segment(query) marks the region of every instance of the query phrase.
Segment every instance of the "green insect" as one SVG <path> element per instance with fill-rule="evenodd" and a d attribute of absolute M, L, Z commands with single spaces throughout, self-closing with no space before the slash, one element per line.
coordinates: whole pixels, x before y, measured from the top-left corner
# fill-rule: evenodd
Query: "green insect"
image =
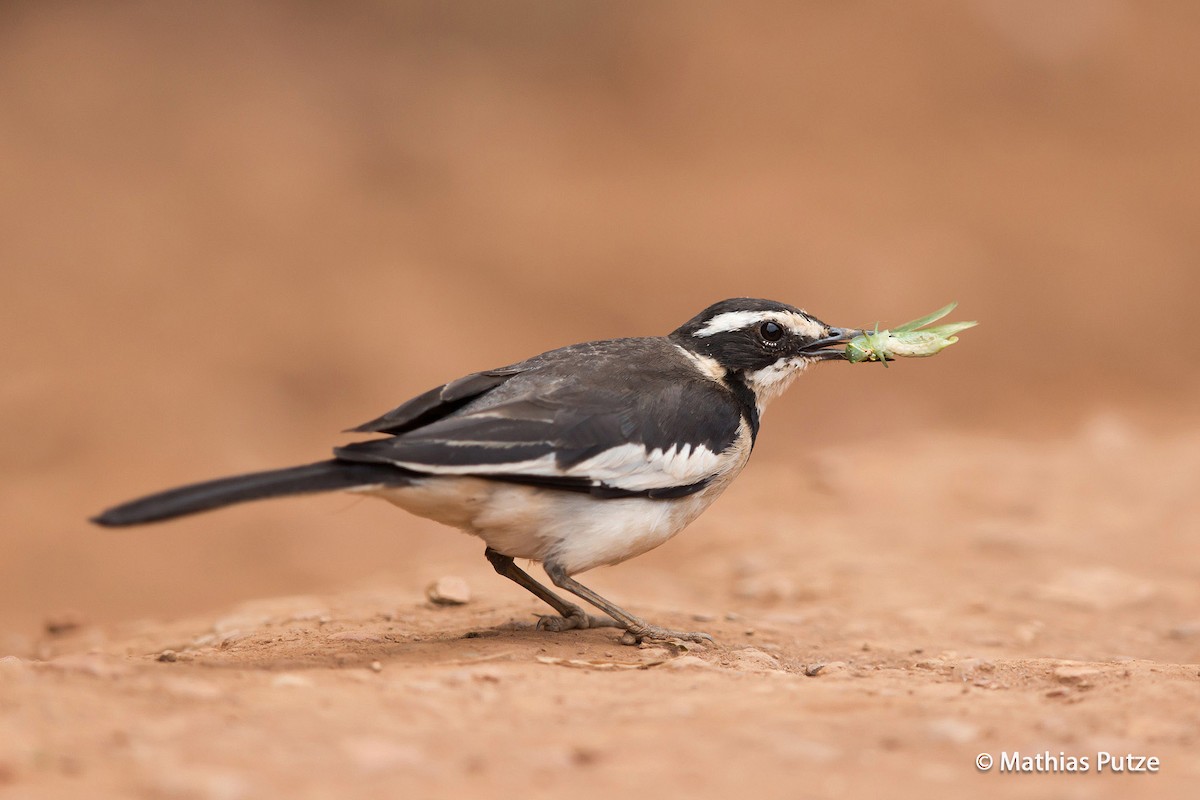
<path fill-rule="evenodd" d="M 864 332 L 850 341 L 846 347 L 847 358 L 852 363 L 859 363 L 863 361 L 882 361 L 886 368 L 887 356 L 886 340 L 891 335 L 889 330 L 880 331 L 876 322 L 875 330 L 871 332 Z"/>
<path fill-rule="evenodd" d="M 877 323 L 873 332 L 864 332 L 850 341 L 846 347 L 846 357 L 852 364 L 867 361 L 881 361 L 886 368 L 888 360 L 900 357 L 910 358 L 932 356 L 958 341 L 957 333 L 976 325 L 975 321 L 944 324 L 919 330 L 949 314 L 958 304 L 952 303 L 932 313 L 889 330 L 880 331 Z"/>

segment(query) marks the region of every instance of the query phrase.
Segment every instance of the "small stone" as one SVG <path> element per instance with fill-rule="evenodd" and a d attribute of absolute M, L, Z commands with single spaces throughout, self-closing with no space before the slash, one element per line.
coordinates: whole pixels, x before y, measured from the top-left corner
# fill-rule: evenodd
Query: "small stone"
<path fill-rule="evenodd" d="M 814 677 L 820 675 L 830 675 L 845 672 L 849 666 L 843 660 L 823 663 L 815 663 L 807 665 L 805 669 L 805 676 Z"/>
<path fill-rule="evenodd" d="M 173 650 L 168 649 L 163 651 L 157 656 L 156 661 L 171 663 L 178 661 L 178 654 Z"/>
<path fill-rule="evenodd" d="M 376 660 L 370 663 L 369 668 L 374 672 L 378 673 L 382 671 L 383 667 L 382 663 Z"/>
<path fill-rule="evenodd" d="M 738 668 L 755 671 L 766 670 L 780 670 L 780 664 L 775 657 L 757 648 L 746 648 L 734 652 L 733 657 L 735 664 Z"/>
<path fill-rule="evenodd" d="M 1200 636 L 1200 620 L 1195 620 L 1172 627 L 1168 632 L 1168 636 L 1173 639 L 1188 639 Z"/>
<path fill-rule="evenodd" d="M 60 636 L 72 633 L 83 627 L 84 621 L 81 613 L 74 610 L 65 610 L 44 619 L 44 629 L 49 636 Z"/>
<path fill-rule="evenodd" d="M 468 603 L 472 597 L 469 586 L 464 579 L 454 576 L 444 576 L 431 583 L 426 590 L 427 599 L 437 605 L 462 605 Z"/>

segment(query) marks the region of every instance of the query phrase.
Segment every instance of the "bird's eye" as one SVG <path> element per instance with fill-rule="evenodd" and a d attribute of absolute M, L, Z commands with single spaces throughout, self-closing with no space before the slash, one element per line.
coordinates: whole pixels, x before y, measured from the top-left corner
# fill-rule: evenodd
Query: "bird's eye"
<path fill-rule="evenodd" d="M 778 324 L 774 322 L 765 322 L 761 324 L 759 331 L 762 338 L 769 343 L 777 343 L 784 337 L 784 329 Z"/>

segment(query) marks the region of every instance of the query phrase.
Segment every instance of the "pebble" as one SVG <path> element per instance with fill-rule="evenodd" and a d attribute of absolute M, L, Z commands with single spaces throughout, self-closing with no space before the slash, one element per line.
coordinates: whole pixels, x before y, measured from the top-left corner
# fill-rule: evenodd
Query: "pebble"
<path fill-rule="evenodd" d="M 848 668 L 847 662 L 842 661 L 834 661 L 825 663 L 815 663 L 807 665 L 805 669 L 805 675 L 811 677 L 822 675 L 831 675 L 845 672 Z"/>
<path fill-rule="evenodd" d="M 426 589 L 427 600 L 437 605 L 460 605 L 468 603 L 471 599 L 470 587 L 463 578 L 454 576 L 444 576 L 431 583 Z"/>
<path fill-rule="evenodd" d="M 46 618 L 43 624 L 44 629 L 49 636 L 60 636 L 75 632 L 85 624 L 81 613 L 74 610 L 66 610 Z"/>
<path fill-rule="evenodd" d="M 1172 627 L 1168 632 L 1169 637 L 1175 639 L 1187 639 L 1200 636 L 1200 620 L 1195 620 Z"/>
<path fill-rule="evenodd" d="M 757 648 L 747 648 L 735 651 L 732 655 L 735 666 L 742 669 L 754 671 L 771 670 L 780 670 L 780 663 L 775 657 Z"/>

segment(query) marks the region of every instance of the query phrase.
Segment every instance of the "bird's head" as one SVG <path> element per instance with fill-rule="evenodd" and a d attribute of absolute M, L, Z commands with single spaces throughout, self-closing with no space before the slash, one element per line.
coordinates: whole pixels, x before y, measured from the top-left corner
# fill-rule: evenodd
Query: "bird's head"
<path fill-rule="evenodd" d="M 722 379 L 729 375 L 736 375 L 754 392 L 760 412 L 767 403 L 784 391 L 794 378 L 815 361 L 845 359 L 843 345 L 861 331 L 830 326 L 799 308 L 781 302 L 749 298 L 735 298 L 719 302 L 707 308 L 671 334 L 672 341 L 684 348 L 711 377 Z"/>

